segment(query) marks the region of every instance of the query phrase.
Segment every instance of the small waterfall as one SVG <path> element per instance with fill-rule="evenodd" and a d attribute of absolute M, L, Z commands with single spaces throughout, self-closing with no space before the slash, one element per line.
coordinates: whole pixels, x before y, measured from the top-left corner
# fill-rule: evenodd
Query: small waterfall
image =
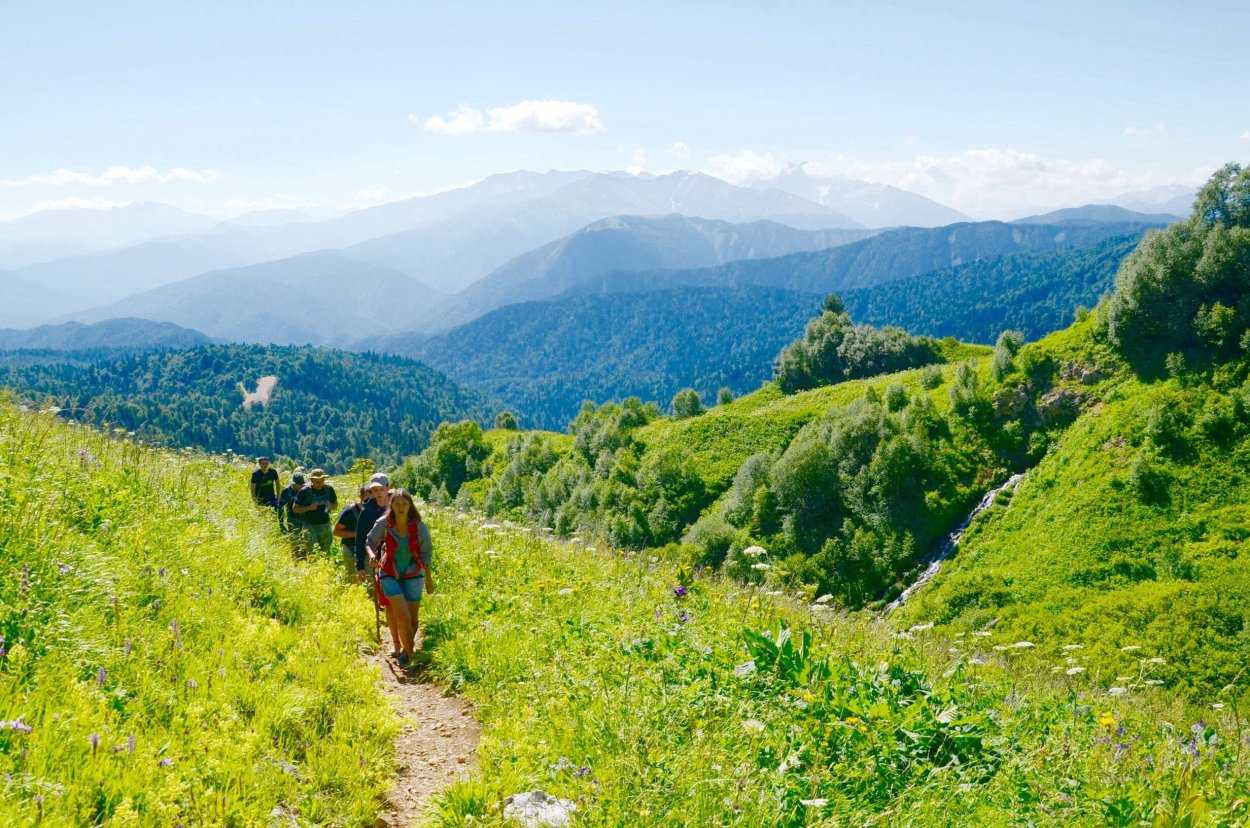
<path fill-rule="evenodd" d="M 943 562 L 953 554 L 973 519 L 993 505 L 999 493 L 1017 488 L 1022 478 L 1023 474 L 1014 474 L 1002 485 L 986 493 L 979 503 L 954 531 L 949 534 L 938 552 L 930 561 L 921 575 L 894 600 L 884 608 L 881 615 L 886 615 L 901 606 L 919 589 L 935 577 L 941 569 Z"/>

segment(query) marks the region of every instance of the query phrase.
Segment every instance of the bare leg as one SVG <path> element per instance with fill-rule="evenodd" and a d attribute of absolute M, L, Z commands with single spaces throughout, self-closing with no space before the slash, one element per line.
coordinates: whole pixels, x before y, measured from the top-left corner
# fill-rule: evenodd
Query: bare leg
<path fill-rule="evenodd" d="M 409 611 L 410 625 L 410 636 L 409 641 L 411 649 L 416 650 L 415 640 L 417 635 L 420 609 L 420 602 L 407 602 L 407 607 Z"/>
<path fill-rule="evenodd" d="M 385 605 L 385 609 L 388 628 L 390 632 L 393 644 L 393 651 L 402 651 L 402 647 L 394 603 L 396 599 L 388 596 L 388 600 Z"/>

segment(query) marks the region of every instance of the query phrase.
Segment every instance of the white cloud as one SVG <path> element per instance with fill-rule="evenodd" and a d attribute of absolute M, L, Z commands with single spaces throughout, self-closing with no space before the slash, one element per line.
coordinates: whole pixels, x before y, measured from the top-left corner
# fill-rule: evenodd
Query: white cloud
<path fill-rule="evenodd" d="M 390 189 L 386 187 L 365 187 L 357 190 L 355 196 L 357 200 L 364 201 L 385 202 L 392 198 Z"/>
<path fill-rule="evenodd" d="M 925 196 L 976 217 L 1013 218 L 1047 210 L 1108 199 L 1124 193 L 1166 185 L 1192 185 L 1203 180 L 1212 170 L 1205 168 L 1169 173 L 1153 172 L 1139 173 L 1118 168 L 1099 158 L 1080 161 L 1044 158 L 1038 154 L 1014 149 L 972 149 L 949 156 L 917 155 L 908 159 L 857 162 L 835 154 L 822 161 L 805 161 L 795 166 L 768 152 L 760 154 L 748 150 L 712 157 L 702 171 L 736 184 L 772 179 L 797 166 L 811 175 L 841 176 L 887 184 Z"/>
<path fill-rule="evenodd" d="M 974 149 L 950 156 L 919 155 L 909 160 L 850 163 L 842 171 L 852 177 L 888 184 L 918 193 L 973 215 L 999 217 L 1013 217 L 1037 210 L 1076 205 L 1113 197 L 1125 192 L 1172 184 L 1189 185 L 1201 180 L 1210 170 L 1194 170 L 1182 173 L 1137 173 L 1117 168 L 1102 159 L 1079 161 L 1043 159 L 1039 154 L 1010 149 Z"/>
<path fill-rule="evenodd" d="M 450 114 L 445 118 L 436 116 L 430 118 L 423 123 L 423 130 L 450 136 L 458 136 L 481 131 L 485 124 L 485 119 L 481 112 L 472 109 L 466 106 L 462 106 L 455 112 Z M 409 116 L 409 120 L 420 120 L 413 116 Z"/>
<path fill-rule="evenodd" d="M 775 178 L 787 169 L 789 165 L 769 152 L 758 154 L 749 150 L 743 150 L 736 153 L 716 155 L 709 159 L 706 166 L 700 171 L 734 184 L 740 184 L 751 181 Z"/>
<path fill-rule="evenodd" d="M 625 170 L 631 175 L 637 176 L 641 173 L 646 171 L 647 167 L 647 155 L 645 149 L 640 148 L 635 150 L 632 157 L 634 163 Z"/>
<path fill-rule="evenodd" d="M 1162 122 L 1157 122 L 1153 128 L 1130 126 L 1125 127 L 1124 132 L 1126 136 L 1139 137 L 1156 133 L 1160 134 L 1166 131 L 1166 124 Z"/>
<path fill-rule="evenodd" d="M 672 154 L 681 160 L 688 160 L 692 154 L 690 147 L 682 141 L 677 141 L 672 145 L 671 150 Z"/>
<path fill-rule="evenodd" d="M 1240 135 L 1240 140 L 1244 142 L 1250 142 L 1250 130 L 1247 130 Z"/>
<path fill-rule="evenodd" d="M 511 106 L 493 107 L 485 112 L 463 105 L 445 117 L 436 116 L 424 119 L 414 114 L 409 116 L 409 120 L 421 124 L 425 131 L 451 136 L 459 136 L 481 132 L 507 133 L 526 132 L 548 132 L 589 135 L 606 131 L 597 109 L 589 104 L 570 101 L 544 100 L 528 100 Z"/>
<path fill-rule="evenodd" d="M 49 174 L 32 175 L 22 179 L 0 179 L 0 186 L 13 187 L 37 185 L 50 186 L 63 186 L 80 185 L 94 187 L 102 187 L 117 184 L 137 184 L 154 183 L 161 184 L 177 181 L 186 181 L 198 183 L 208 183 L 219 179 L 219 174 L 211 170 L 193 170 L 176 167 L 164 173 L 151 166 L 132 168 L 114 164 L 99 175 L 61 168 Z"/>

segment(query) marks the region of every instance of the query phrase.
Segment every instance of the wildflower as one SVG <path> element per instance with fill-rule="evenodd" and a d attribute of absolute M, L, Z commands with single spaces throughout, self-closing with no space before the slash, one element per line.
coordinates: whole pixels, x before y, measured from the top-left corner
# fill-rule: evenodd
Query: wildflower
<path fill-rule="evenodd" d="M 124 655 L 129 656 L 131 649 L 131 642 L 128 636 L 124 640 Z"/>
<path fill-rule="evenodd" d="M 187 679 L 187 687 L 192 690 L 197 689 L 198 683 L 193 679 Z"/>
<path fill-rule="evenodd" d="M 1035 646 L 1033 643 L 1026 641 L 1019 641 L 1012 645 L 1013 648 L 1018 649 L 1025 649 L 1032 648 Z"/>
<path fill-rule="evenodd" d="M 1124 695 L 1127 691 L 1125 687 L 1119 686 L 1113 686 L 1108 689 L 1108 694 L 1112 696 L 1120 696 Z"/>
<path fill-rule="evenodd" d="M 825 807 L 828 803 L 828 798 L 814 798 L 812 799 L 806 799 L 800 800 L 800 804 L 809 807 Z"/>
<path fill-rule="evenodd" d="M 107 674 L 104 667 L 103 669 L 102 665 L 98 670 L 97 679 L 97 687 L 102 689 L 106 680 Z"/>
<path fill-rule="evenodd" d="M 753 732 L 761 732 L 765 729 L 765 725 L 757 719 L 750 719 L 742 721 L 742 726 L 747 730 Z"/>
<path fill-rule="evenodd" d="M 172 759 L 168 757 L 164 757 L 157 762 L 158 766 L 164 768 L 172 767 L 174 763 Z"/>
<path fill-rule="evenodd" d="M 1071 667 L 1066 670 L 1066 674 L 1069 676 L 1073 676 L 1085 671 L 1086 667 L 1077 666 Z"/>
<path fill-rule="evenodd" d="M 976 630 L 972 632 L 972 636 L 981 637 L 989 637 L 993 634 L 990 631 Z"/>
<path fill-rule="evenodd" d="M 1138 645 L 1127 645 L 1120 648 L 1122 652 L 1132 652 L 1140 650 L 1142 648 Z"/>
<path fill-rule="evenodd" d="M 815 603 L 820 604 L 826 604 L 834 599 L 831 594 L 826 594 L 821 596 L 816 599 Z"/>
<path fill-rule="evenodd" d="M 18 733 L 29 734 L 33 731 L 33 727 L 27 724 L 22 721 L 23 716 L 19 716 L 16 720 L 0 721 L 0 730 L 8 729 Z"/>
<path fill-rule="evenodd" d="M 770 565 L 766 563 L 759 562 L 759 563 L 752 564 L 751 568 L 755 570 L 760 570 L 762 571 L 771 569 Z"/>
<path fill-rule="evenodd" d="M 1158 679 L 1147 679 L 1144 683 L 1151 686 L 1159 686 L 1163 684 L 1163 681 Z"/>
<path fill-rule="evenodd" d="M 128 736 L 127 745 L 127 754 L 133 755 L 135 750 L 136 742 L 135 738 L 133 734 Z"/>
<path fill-rule="evenodd" d="M 687 623 L 690 619 L 689 615 L 683 611 L 678 617 L 679 623 L 683 624 Z"/>
<path fill-rule="evenodd" d="M 766 554 L 766 550 L 762 547 L 755 545 L 743 549 L 743 555 L 750 557 L 759 557 Z"/>
<path fill-rule="evenodd" d="M 579 778 L 590 775 L 592 770 L 586 766 L 581 766 L 578 770 L 574 772 L 574 777 Z"/>
<path fill-rule="evenodd" d="M 1210 705 L 1212 709 L 1219 710 L 1223 709 L 1225 705 L 1217 702 Z"/>
<path fill-rule="evenodd" d="M 687 588 L 683 585 L 678 585 L 674 587 L 673 586 L 672 591 L 675 597 L 685 597 L 687 594 Z"/>
<path fill-rule="evenodd" d="M 94 756 L 97 753 L 100 742 L 100 738 L 98 734 L 92 733 L 89 738 L 89 741 L 92 747 L 92 752 Z"/>
<path fill-rule="evenodd" d="M 1105 711 L 1100 716 L 1098 722 L 1101 726 L 1109 728 L 1115 726 L 1117 721 L 1113 712 L 1109 711 Z"/>
<path fill-rule="evenodd" d="M 1155 657 L 1146 660 L 1146 663 L 1160 665 L 1166 664 L 1166 659 L 1159 657 Z"/>
<path fill-rule="evenodd" d="M 65 564 L 59 567 L 59 571 L 62 576 L 68 575 L 74 571 L 74 567 L 68 564 Z"/>

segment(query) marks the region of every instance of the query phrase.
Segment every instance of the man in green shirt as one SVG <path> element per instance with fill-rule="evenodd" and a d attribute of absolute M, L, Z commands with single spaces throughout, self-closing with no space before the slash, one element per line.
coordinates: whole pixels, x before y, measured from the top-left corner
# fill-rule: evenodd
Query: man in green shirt
<path fill-rule="evenodd" d="M 337 495 L 333 487 L 326 483 L 327 475 L 323 469 L 317 468 L 309 474 L 309 484 L 303 487 L 296 496 L 292 510 L 302 521 L 305 551 L 312 552 L 314 548 L 319 548 L 324 555 L 330 555 L 333 549 L 333 538 L 331 514 L 338 508 Z"/>

